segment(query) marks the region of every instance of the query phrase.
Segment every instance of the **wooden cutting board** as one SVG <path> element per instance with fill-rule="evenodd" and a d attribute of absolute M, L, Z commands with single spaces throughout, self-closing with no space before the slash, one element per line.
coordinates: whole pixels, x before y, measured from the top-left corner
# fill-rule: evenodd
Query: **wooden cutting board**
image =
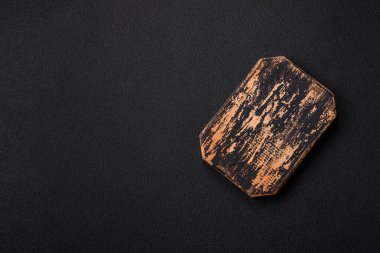
<path fill-rule="evenodd" d="M 285 57 L 264 58 L 259 60 L 243 82 L 224 104 L 203 130 L 200 135 L 201 152 L 204 160 L 218 170 L 234 184 L 251 197 L 255 197 L 276 194 L 317 140 L 335 118 L 336 114 L 335 102 L 333 93 L 296 66 Z"/>

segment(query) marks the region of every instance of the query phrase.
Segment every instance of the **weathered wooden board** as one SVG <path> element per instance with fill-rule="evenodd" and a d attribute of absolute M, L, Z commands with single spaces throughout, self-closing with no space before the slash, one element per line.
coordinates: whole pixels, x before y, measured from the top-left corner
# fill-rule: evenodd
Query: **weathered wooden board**
<path fill-rule="evenodd" d="M 232 182 L 251 197 L 275 195 L 316 141 L 336 117 L 335 102 L 332 92 L 323 86 L 284 57 L 262 58 L 256 64 L 248 76 L 211 120 L 200 134 L 201 152 L 204 160 L 215 167 Z"/>

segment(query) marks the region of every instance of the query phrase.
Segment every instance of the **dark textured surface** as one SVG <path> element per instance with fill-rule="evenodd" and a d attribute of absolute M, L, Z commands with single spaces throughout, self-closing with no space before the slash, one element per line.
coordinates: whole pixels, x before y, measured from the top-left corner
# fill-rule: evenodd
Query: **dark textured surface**
<path fill-rule="evenodd" d="M 13 1 L 0 1 L 1 43 L 0 71 L 1 75 L 0 124 L 0 252 L 7 252 L 170 252 L 223 252 L 376 252 L 379 248 L 379 142 L 380 81 L 379 70 L 379 1 L 215 1 L 136 2 L 132 1 Z M 198 134 L 250 70 L 259 58 L 284 54 L 312 76 L 334 92 L 337 103 L 338 117 L 276 197 L 263 199 L 249 199 L 217 172 L 203 164 L 199 149 Z"/>
<path fill-rule="evenodd" d="M 276 194 L 312 147 L 336 117 L 336 107 L 333 93 L 304 72 L 288 59 L 282 56 L 260 59 L 255 65 L 243 82 L 233 93 L 206 126 L 200 134 L 200 146 L 203 159 L 209 164 L 213 166 L 250 197 L 256 197 Z"/>

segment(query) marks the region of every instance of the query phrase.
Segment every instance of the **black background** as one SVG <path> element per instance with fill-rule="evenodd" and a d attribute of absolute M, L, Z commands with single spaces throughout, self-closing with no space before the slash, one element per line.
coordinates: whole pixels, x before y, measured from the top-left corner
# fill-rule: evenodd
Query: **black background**
<path fill-rule="evenodd" d="M 380 184 L 379 79 L 379 1 L 172 1 L 14 1 L 1 1 L 0 8 L 0 97 L 0 252 L 96 252 L 140 251 L 151 252 L 286 252 L 379 252 L 379 202 Z M 198 134 L 231 93 L 244 78 L 260 57 L 284 55 L 335 93 L 338 117 L 277 196 L 251 200 L 217 172 L 202 162 L 199 149 Z"/>

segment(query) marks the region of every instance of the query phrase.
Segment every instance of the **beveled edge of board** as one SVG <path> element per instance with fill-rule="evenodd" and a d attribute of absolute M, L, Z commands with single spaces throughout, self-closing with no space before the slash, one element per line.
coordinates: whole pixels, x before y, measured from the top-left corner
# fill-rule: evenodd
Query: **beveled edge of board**
<path fill-rule="evenodd" d="M 212 167 L 230 181 L 233 185 L 237 187 L 249 197 L 252 198 L 268 196 L 273 196 L 277 194 L 290 177 L 297 169 L 306 156 L 326 131 L 330 125 L 334 122 L 337 117 L 336 102 L 334 94 L 332 91 L 323 85 L 314 78 L 308 74 L 302 69 L 295 64 L 286 57 L 284 56 L 277 56 L 273 57 L 264 57 L 259 59 L 252 68 L 245 79 L 240 83 L 226 100 L 223 104 L 214 115 L 202 129 L 202 130 L 198 137 L 200 144 L 202 160 Z M 283 181 L 273 192 L 260 194 L 251 194 L 243 189 L 240 185 L 237 184 L 228 177 L 224 172 L 205 157 L 203 148 L 202 143 L 201 137 L 205 129 L 210 125 L 213 120 L 226 105 L 229 101 L 229 98 L 237 92 L 241 86 L 245 85 L 247 81 L 251 78 L 254 72 L 261 62 L 267 59 L 275 59 L 278 63 L 286 61 L 288 62 L 309 78 L 319 86 L 330 94 L 332 100 L 333 106 L 333 116 L 331 119 L 322 130 L 315 140 L 311 143 L 302 155 L 294 166 L 294 169 L 287 174 Z"/>

